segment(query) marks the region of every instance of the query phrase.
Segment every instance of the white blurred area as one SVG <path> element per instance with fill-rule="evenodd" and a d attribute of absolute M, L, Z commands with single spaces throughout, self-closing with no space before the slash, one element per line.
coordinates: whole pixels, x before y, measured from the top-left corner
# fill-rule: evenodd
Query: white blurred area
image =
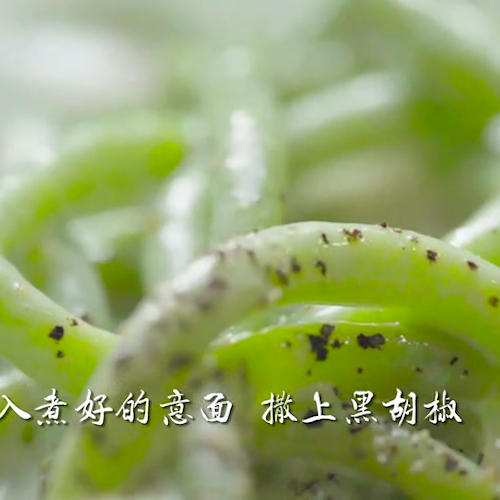
<path fill-rule="evenodd" d="M 118 109 L 148 105 L 155 93 L 157 74 L 155 63 L 146 49 L 121 33 L 106 29 L 83 16 L 80 23 L 81 9 L 70 10 L 69 4 L 74 2 L 65 2 L 66 16 L 58 16 L 58 2 L 22 0 L 2 0 L 0 8 L 0 171 L 3 172 L 35 167 L 51 160 L 59 130 L 76 121 Z"/>
<path fill-rule="evenodd" d="M 0 172 L 43 163 L 49 159 L 59 130 L 77 121 L 121 109 L 156 106 L 161 100 L 162 86 L 178 47 L 211 43 L 226 45 L 232 41 L 258 40 L 275 44 L 285 40 L 300 28 L 303 35 L 318 26 L 317 12 L 325 0 L 259 0 L 251 2 L 179 0 L 0 0 Z"/>
<path fill-rule="evenodd" d="M 35 3 L 19 1 L 12 13 L 3 5 L 4 14 L 0 18 L 0 114 L 3 123 L 19 116 L 44 116 L 59 121 L 67 121 L 94 114 L 112 108 L 127 106 L 143 105 L 154 90 L 155 79 L 153 62 L 146 51 L 123 36 L 90 26 L 84 26 L 50 17 L 37 19 L 22 16 L 18 11 L 23 3 Z"/>
<path fill-rule="evenodd" d="M 226 0 L 212 0 L 206 3 L 195 0 L 82 0 L 2 0 L 0 22 L 0 104 L 2 115 L 14 112 L 51 112 L 64 115 L 90 114 L 114 107 L 145 105 L 152 101 L 157 80 L 168 65 L 168 61 L 156 58 L 169 43 L 227 43 L 231 40 L 269 40 L 276 43 L 285 39 L 299 27 L 302 34 L 317 24 L 310 0 L 261 0 L 245 3 Z M 313 0 L 319 6 L 324 0 Z"/>

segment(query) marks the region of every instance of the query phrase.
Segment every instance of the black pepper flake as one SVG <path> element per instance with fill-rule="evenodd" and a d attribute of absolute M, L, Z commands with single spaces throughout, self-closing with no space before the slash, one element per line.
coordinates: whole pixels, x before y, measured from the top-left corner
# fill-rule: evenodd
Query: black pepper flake
<path fill-rule="evenodd" d="M 338 387 L 334 386 L 333 389 L 333 391 L 336 397 L 339 397 L 339 391 Z"/>
<path fill-rule="evenodd" d="M 427 255 L 427 259 L 431 262 L 435 262 L 437 261 L 438 253 L 435 251 L 431 250 L 427 250 L 426 255 Z"/>
<path fill-rule="evenodd" d="M 387 228 L 388 226 L 387 222 L 382 222 L 378 224 L 379 226 L 383 228 Z"/>
<path fill-rule="evenodd" d="M 385 344 L 386 340 L 382 334 L 376 334 L 367 336 L 363 334 L 359 334 L 357 337 L 358 344 L 361 348 L 366 349 L 371 348 L 380 350 L 382 345 Z"/>
<path fill-rule="evenodd" d="M 470 269 L 472 270 L 476 270 L 478 269 L 478 265 L 474 262 L 469 260 L 467 260 L 467 264 Z"/>
<path fill-rule="evenodd" d="M 480 453 L 478 459 L 477 463 L 479 464 L 477 465 L 481 465 L 483 461 L 484 457 L 484 453 Z"/>
<path fill-rule="evenodd" d="M 463 376 L 467 376 L 469 375 L 469 371 L 470 370 L 467 369 L 463 370 L 462 374 Z"/>
<path fill-rule="evenodd" d="M 492 296 L 488 299 L 488 303 L 493 307 L 497 307 L 499 303 L 499 298 L 496 296 Z"/>
<path fill-rule="evenodd" d="M 73 326 L 78 326 L 78 322 L 76 318 L 72 318 L 70 321 L 70 325 Z"/>
<path fill-rule="evenodd" d="M 226 288 L 227 284 L 223 279 L 219 278 L 213 278 L 208 285 L 209 288 L 213 290 L 223 290 Z"/>
<path fill-rule="evenodd" d="M 458 360 L 458 357 L 454 356 L 450 361 L 449 363 L 452 367 Z"/>
<path fill-rule="evenodd" d="M 447 472 L 451 472 L 457 469 L 459 463 L 457 459 L 450 455 L 445 455 L 445 469 Z"/>
<path fill-rule="evenodd" d="M 359 374 L 363 373 L 363 368 L 359 367 L 357 369 L 357 373 Z"/>
<path fill-rule="evenodd" d="M 458 473 L 459 473 L 460 476 L 466 476 L 468 473 L 469 472 L 465 469 L 459 469 Z"/>
<path fill-rule="evenodd" d="M 316 361 L 322 361 L 326 360 L 328 355 L 327 344 L 327 340 L 323 336 L 313 335 L 308 336 L 311 349 L 312 352 L 316 354 Z"/>
<path fill-rule="evenodd" d="M 301 270 L 301 266 L 295 257 L 294 256 L 291 260 L 291 266 L 292 272 L 297 273 L 299 273 Z"/>
<path fill-rule="evenodd" d="M 306 375 L 309 376 L 313 373 L 312 372 L 309 368 L 309 370 L 307 370 Z"/>
<path fill-rule="evenodd" d="M 363 234 L 361 230 L 357 229 L 350 230 L 346 229 L 343 229 L 343 233 L 347 236 L 347 240 L 350 242 L 355 242 L 360 240 L 363 238 Z"/>
<path fill-rule="evenodd" d="M 90 315 L 88 313 L 84 313 L 84 314 L 80 316 L 80 319 L 85 322 L 89 324 L 92 324 L 92 321 Z"/>
<path fill-rule="evenodd" d="M 212 304 L 211 301 L 207 300 L 198 300 L 196 304 L 199 310 L 203 312 L 208 312 L 211 308 Z"/>
<path fill-rule="evenodd" d="M 280 269 L 276 269 L 276 274 L 278 277 L 281 283 L 286 286 L 289 284 L 289 280 L 287 275 L 284 271 Z"/>
<path fill-rule="evenodd" d="M 316 260 L 315 265 L 315 267 L 319 269 L 322 275 L 325 276 L 326 274 L 326 264 L 321 260 Z"/>
<path fill-rule="evenodd" d="M 309 418 L 318 416 L 317 410 L 309 409 L 304 416 L 302 420 L 308 419 Z M 308 423 L 302 422 L 309 427 L 320 427 L 323 425 L 323 421 L 319 420 L 318 420 Z"/>
<path fill-rule="evenodd" d="M 356 434 L 362 431 L 364 427 L 362 425 L 358 425 L 356 426 L 350 427 L 349 432 L 351 435 Z"/>
<path fill-rule="evenodd" d="M 64 328 L 57 324 L 49 334 L 49 338 L 50 338 L 56 341 L 60 341 L 63 338 L 64 334 Z"/>
<path fill-rule="evenodd" d="M 321 233 L 321 238 L 324 244 L 327 245 L 329 244 L 329 241 L 327 236 L 326 233 Z"/>
<path fill-rule="evenodd" d="M 313 480 L 304 484 L 304 488 L 305 488 L 307 492 L 307 490 L 311 490 L 315 488 L 318 484 L 318 480 Z"/>
<path fill-rule="evenodd" d="M 308 492 L 313 492 L 317 490 L 318 485 L 318 481 L 316 480 L 312 480 L 304 483 L 303 486 L 301 493 L 302 494 Z"/>
<path fill-rule="evenodd" d="M 342 342 L 337 339 L 335 339 L 333 343 L 330 345 L 334 348 L 340 348 L 343 344 Z"/>
<path fill-rule="evenodd" d="M 257 263 L 257 260 L 256 255 L 254 250 L 249 249 L 248 248 L 246 252 L 248 256 L 253 263 Z"/>
<path fill-rule="evenodd" d="M 62 351 L 57 351 L 56 355 L 57 359 L 58 357 L 59 359 L 64 357 L 64 352 Z"/>
<path fill-rule="evenodd" d="M 334 330 L 335 326 L 330 324 L 323 324 L 321 327 L 320 332 L 323 337 L 327 340 L 328 340 Z"/>
<path fill-rule="evenodd" d="M 337 478 L 335 473 L 329 473 L 328 475 L 327 473 L 326 479 L 329 481 L 336 481 Z"/>
<path fill-rule="evenodd" d="M 423 372 L 422 368 L 418 367 L 416 367 L 415 370 L 416 373 L 423 373 Z"/>

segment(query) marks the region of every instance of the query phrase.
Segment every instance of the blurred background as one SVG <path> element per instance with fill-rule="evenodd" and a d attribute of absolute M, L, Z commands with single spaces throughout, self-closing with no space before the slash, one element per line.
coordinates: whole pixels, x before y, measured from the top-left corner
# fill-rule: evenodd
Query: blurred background
<path fill-rule="evenodd" d="M 340 221 L 387 222 L 439 236 L 455 226 L 500 189 L 499 141 L 500 81 L 500 5 L 492 0 L 411 0 L 285 0 L 241 2 L 226 0 L 117 1 L 81 0 L 2 0 L 0 23 L 0 167 L 6 172 L 52 160 L 60 136 L 79 121 L 128 109 L 154 109 L 196 112 L 196 92 L 213 57 L 225 53 L 241 65 L 252 64 L 261 79 L 271 84 L 278 97 L 289 144 L 292 182 L 288 196 L 288 220 L 322 219 Z"/>

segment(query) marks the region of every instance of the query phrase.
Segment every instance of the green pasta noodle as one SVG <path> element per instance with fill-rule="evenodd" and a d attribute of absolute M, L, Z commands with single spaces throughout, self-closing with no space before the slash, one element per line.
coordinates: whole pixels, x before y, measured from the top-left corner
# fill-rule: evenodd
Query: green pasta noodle
<path fill-rule="evenodd" d="M 212 200 L 209 249 L 219 245 L 232 237 L 268 227 L 281 222 L 283 217 L 283 201 L 286 175 L 285 168 L 286 162 L 283 133 L 279 128 L 278 114 L 274 97 L 266 86 L 255 79 L 252 69 L 243 72 L 238 65 L 225 61 L 219 61 L 204 83 L 204 99 L 202 103 L 207 115 L 210 132 L 212 157 L 212 181 L 217 188 L 212 190 Z"/>
<path fill-rule="evenodd" d="M 158 181 L 172 171 L 182 156 L 185 140 L 182 125 L 157 114 L 142 113 L 127 120 L 115 119 L 80 127 L 72 132 L 61 147 L 59 159 L 49 167 L 2 179 L 3 188 L 0 193 L 0 211 L 2 218 L 1 246 L 4 254 L 9 254 L 21 244 L 26 244 L 27 234 L 32 238 L 38 233 L 46 231 L 46 219 L 97 211 L 122 205 L 129 205 L 142 200 L 151 193 Z"/>
<path fill-rule="evenodd" d="M 86 259 L 75 243 L 67 237 L 44 241 L 38 248 L 33 250 L 29 259 L 33 264 L 33 274 L 26 274 L 32 284 L 75 316 L 100 327 L 109 330 L 112 326 L 111 316 L 102 280 L 97 271 Z"/>
<path fill-rule="evenodd" d="M 103 355 L 115 342 L 112 334 L 94 327 L 69 313 L 32 286 L 23 277 L 9 262 L 2 261 L 0 276 L 2 295 L 0 329 L 2 333 L 0 342 L 2 355 L 24 372 L 46 386 L 59 388 L 75 394 L 80 393 Z"/>
<path fill-rule="evenodd" d="M 409 103 L 410 96 L 406 95 L 403 74 L 381 72 L 364 74 L 338 84 L 332 88 L 303 97 L 290 105 L 285 118 L 286 129 L 290 150 L 289 155 L 293 168 L 315 166 L 327 160 L 355 150 L 361 145 L 381 144 L 387 141 L 395 141 L 398 134 L 405 135 L 405 110 Z"/>
<path fill-rule="evenodd" d="M 184 271 L 188 264 L 205 252 L 208 247 L 208 230 L 211 211 L 210 195 L 211 191 L 210 184 L 211 179 L 210 172 L 203 168 L 205 158 L 204 154 L 199 153 L 195 156 L 188 157 L 185 161 L 167 181 L 155 202 L 155 208 L 159 221 L 159 227 L 144 241 L 142 260 L 142 274 L 146 290 L 151 291 L 160 283 Z"/>
<path fill-rule="evenodd" d="M 327 223 L 305 223 L 273 228 L 234 240 L 228 246 L 201 259 L 186 272 L 159 291 L 153 300 L 144 302 L 124 326 L 122 343 L 97 375 L 95 389 L 109 394 L 110 402 L 118 402 L 125 392 L 145 390 L 153 397 L 161 397 L 169 387 L 184 385 L 188 368 L 217 333 L 251 311 L 277 301 L 281 304 L 314 300 L 320 302 L 408 307 L 420 314 L 421 320 L 449 332 L 460 332 L 463 339 L 480 348 L 490 363 L 496 364 L 498 312 L 493 283 L 498 268 L 469 253 L 432 238 L 388 228 Z M 55 483 L 54 497 L 78 498 L 78 489 L 71 485 L 71 474 L 86 474 L 94 488 L 139 488 L 140 480 L 134 469 L 138 467 L 136 456 L 141 456 L 140 466 L 154 471 L 154 463 L 170 463 L 178 448 L 178 437 L 175 431 L 164 436 L 161 447 L 152 443 L 146 450 L 138 440 L 138 431 L 130 429 L 124 438 L 118 422 L 110 431 L 104 428 L 98 441 L 90 429 L 80 428 L 61 453 L 59 478 L 63 482 Z M 129 447 L 129 441 L 137 446 L 133 455 L 122 454 L 120 463 L 105 461 L 106 449 L 111 446 L 118 452 Z M 168 385 L 158 381 L 148 368 L 151 362 L 163 365 Z M 161 421 L 152 419 L 149 426 L 140 432 L 153 436 Z M 72 452 L 83 445 L 89 454 L 84 460 Z M 189 332 L 197 332 L 196 344 L 189 341 Z M 438 309 L 432 306 L 438 299 L 442 306 Z M 477 266 L 472 269 L 468 263 L 472 258 Z M 144 355 L 138 355 L 138 349 L 144 349 Z M 462 307 L 464 299 L 469 307 Z"/>

